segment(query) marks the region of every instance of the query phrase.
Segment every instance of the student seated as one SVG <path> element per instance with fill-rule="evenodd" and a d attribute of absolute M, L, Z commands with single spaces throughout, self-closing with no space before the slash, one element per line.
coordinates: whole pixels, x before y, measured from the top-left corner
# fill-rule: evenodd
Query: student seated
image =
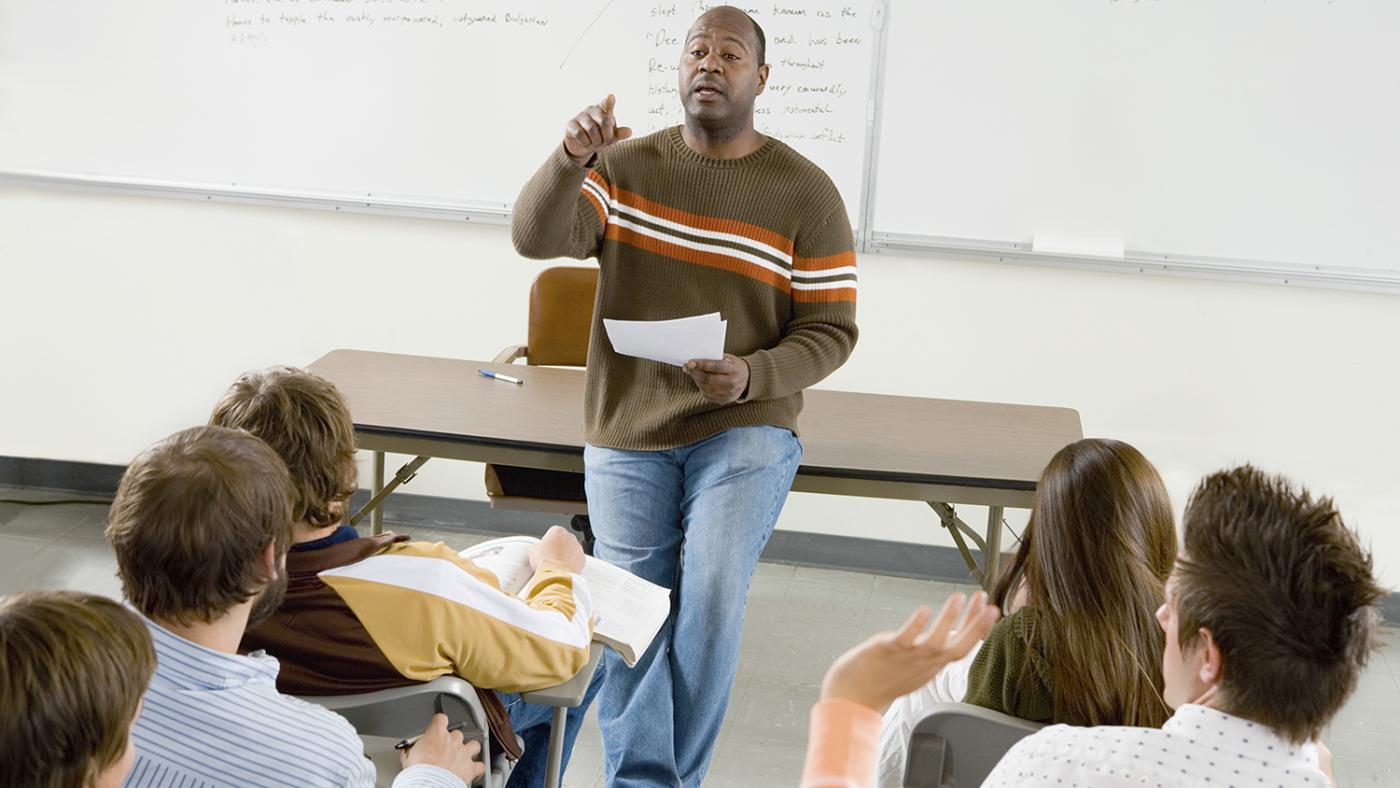
<path fill-rule="evenodd" d="M 206 426 L 177 433 L 142 452 L 125 471 L 110 512 L 106 535 L 115 552 L 127 602 L 139 612 L 154 644 L 157 668 L 143 699 L 144 708 L 131 733 L 138 753 L 125 786 L 214 785 L 284 785 L 298 788 L 374 786 L 376 773 L 351 725 L 330 711 L 277 693 L 278 661 L 259 652 L 240 657 L 236 649 L 247 627 L 275 609 L 285 586 L 285 559 L 292 532 L 293 486 L 284 464 L 265 443 L 243 431 Z M 473 758 L 480 746 L 474 741 L 463 746 L 460 732 L 447 732 L 445 716 L 436 714 L 421 740 L 403 754 L 404 769 L 393 786 L 461 787 L 483 772 Z"/>
<path fill-rule="evenodd" d="M 878 783 L 886 788 L 902 786 L 911 732 L 932 704 L 963 701 L 1032 721 L 1081 725 L 1121 724 L 1158 727 L 1170 713 L 1161 698 L 1160 664 L 1163 636 L 1153 617 L 1176 551 L 1176 537 L 1168 494 L 1156 469 L 1132 446 L 1115 440 L 1085 439 L 1066 446 L 1054 455 L 1041 475 L 1032 511 L 1018 550 L 995 583 L 992 599 L 1006 614 L 974 654 L 950 666 L 928 684 L 894 702 L 882 722 Z"/>
<path fill-rule="evenodd" d="M 66 591 L 20 593 L 0 599 L 0 752 L 0 785 L 16 788 L 118 788 L 135 759 L 130 732 L 140 708 L 141 697 L 156 667 L 156 659 L 147 630 L 136 615 L 106 597 Z"/>
<path fill-rule="evenodd" d="M 392 533 L 363 538 L 343 521 L 348 497 L 357 489 L 352 422 L 346 400 L 330 382 L 302 370 L 280 367 L 241 375 L 214 409 L 210 424 L 246 430 L 269 444 L 287 462 L 295 492 L 293 543 L 287 558 L 288 588 L 279 608 L 245 633 L 240 650 L 264 650 L 282 663 L 278 689 L 296 695 L 339 694 L 404 686 L 453 673 L 476 685 L 492 720 L 492 741 L 517 762 L 508 786 L 543 786 L 552 716 L 552 708 L 523 702 L 517 693 L 557 685 L 570 679 L 586 663 L 591 635 L 591 608 L 580 576 L 585 556 L 576 539 L 562 528 L 552 529 L 530 554 L 535 573 L 523 599 L 500 591 L 496 576 L 441 543 L 416 542 Z M 602 682 L 600 669 L 580 706 L 568 711 L 564 739 L 564 766 L 588 707 Z M 329 569 L 347 574 L 320 577 Z"/>
<path fill-rule="evenodd" d="M 1176 711 L 1160 730 L 1140 727 L 1048 727 L 1014 745 L 987 780 L 985 786 L 1142 786 L 1258 785 L 1323 788 L 1331 784 L 1330 757 L 1315 740 L 1354 690 L 1375 645 L 1378 601 L 1386 594 L 1374 578 L 1371 558 L 1343 523 L 1330 498 L 1317 499 L 1287 482 L 1247 466 L 1209 476 L 1194 492 L 1184 515 L 1183 545 L 1157 616 L 1166 641 L 1162 662 L 1166 702 Z"/>

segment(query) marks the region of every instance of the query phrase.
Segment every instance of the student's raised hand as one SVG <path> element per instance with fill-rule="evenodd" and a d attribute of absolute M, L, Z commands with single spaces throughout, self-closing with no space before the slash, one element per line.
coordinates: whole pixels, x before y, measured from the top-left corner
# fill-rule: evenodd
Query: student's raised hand
<path fill-rule="evenodd" d="M 537 570 L 544 560 L 551 559 L 561 562 L 576 574 L 583 571 L 586 556 L 577 539 L 567 530 L 559 526 L 552 526 L 537 544 L 532 545 L 529 551 L 531 570 Z"/>
<path fill-rule="evenodd" d="M 822 699 L 844 699 L 859 703 L 882 714 L 894 700 L 923 686 L 948 664 L 965 656 L 978 641 L 983 639 L 999 616 L 998 608 L 987 604 L 987 593 L 978 591 L 968 603 L 962 593 L 954 594 L 944 604 L 931 629 L 925 629 L 932 615 L 928 607 L 919 607 L 899 630 L 878 633 L 839 656 L 829 669 L 824 679 L 821 694 Z M 952 630 L 964 609 L 966 613 L 965 623 L 955 634 Z"/>
<path fill-rule="evenodd" d="M 721 360 L 703 360 L 697 359 L 689 361 L 683 366 L 684 371 L 693 379 L 706 400 L 723 405 L 735 402 L 746 392 L 749 382 L 750 372 L 747 361 L 727 352 Z"/>
<path fill-rule="evenodd" d="M 441 713 L 434 715 L 421 736 L 411 747 L 401 752 L 401 763 L 404 768 L 420 764 L 436 766 L 450 771 L 469 785 L 484 774 L 485 766 L 478 758 L 481 749 L 479 741 L 473 740 L 465 743 L 461 730 L 448 731 L 448 717 Z"/>
<path fill-rule="evenodd" d="M 594 155 L 618 141 L 630 138 L 633 130 L 629 127 L 618 126 L 614 114 L 615 96 L 611 93 L 602 101 L 586 108 L 567 123 L 565 128 L 564 147 L 569 156 L 580 165 L 586 165 Z"/>

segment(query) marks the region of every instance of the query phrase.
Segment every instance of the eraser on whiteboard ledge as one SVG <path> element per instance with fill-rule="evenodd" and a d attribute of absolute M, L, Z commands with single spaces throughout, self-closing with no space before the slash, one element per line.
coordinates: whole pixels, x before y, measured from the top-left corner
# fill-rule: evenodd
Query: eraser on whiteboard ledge
<path fill-rule="evenodd" d="M 1033 237 L 1032 252 L 1080 257 L 1090 257 L 1123 260 L 1125 251 L 1124 239 L 1102 236 L 1077 236 L 1037 235 Z"/>

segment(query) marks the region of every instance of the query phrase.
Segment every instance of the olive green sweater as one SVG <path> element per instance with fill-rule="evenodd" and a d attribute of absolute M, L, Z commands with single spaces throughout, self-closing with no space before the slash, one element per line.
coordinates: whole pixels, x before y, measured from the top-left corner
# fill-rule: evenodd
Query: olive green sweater
<path fill-rule="evenodd" d="M 1046 656 L 1046 628 L 1040 625 L 1039 614 L 1034 607 L 1026 606 L 995 624 L 989 633 L 969 670 L 967 693 L 963 701 L 1024 719 L 1037 722 L 1078 724 L 1073 720 L 1055 719 L 1053 670 Z"/>
<path fill-rule="evenodd" d="M 527 258 L 598 258 L 600 272 L 586 370 L 585 439 L 596 445 L 633 450 L 660 450 L 686 445 L 733 427 L 770 425 L 796 430 L 803 392 L 845 362 L 856 342 L 855 303 L 857 286 L 852 231 L 839 193 L 824 172 L 782 142 L 769 138 L 756 152 L 734 160 L 706 158 L 685 144 L 679 126 L 613 145 L 586 167 L 576 164 L 560 145 L 522 190 L 512 215 L 512 239 L 518 252 Z M 615 353 L 600 322 L 604 319 L 665 320 L 715 312 L 729 322 L 724 351 L 745 359 L 751 376 L 741 401 L 723 406 L 706 401 L 683 368 Z"/>

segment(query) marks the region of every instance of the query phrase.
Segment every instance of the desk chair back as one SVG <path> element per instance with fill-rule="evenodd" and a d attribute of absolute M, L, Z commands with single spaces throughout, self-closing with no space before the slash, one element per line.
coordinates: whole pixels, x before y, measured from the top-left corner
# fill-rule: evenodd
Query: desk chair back
<path fill-rule="evenodd" d="M 598 269 L 591 267 L 561 266 L 548 268 L 539 274 L 532 285 L 529 297 L 527 344 L 506 349 L 495 360 L 507 363 L 523 360 L 528 365 L 569 366 L 581 367 L 586 365 L 589 341 L 598 282 Z M 591 555 L 593 538 L 588 521 L 582 474 L 561 471 L 488 464 L 485 470 L 485 484 L 491 506 L 498 509 L 552 513 L 571 517 L 570 526 L 581 535 L 586 551 Z"/>
<path fill-rule="evenodd" d="M 598 282 L 598 268 L 568 266 L 549 268 L 539 274 L 530 288 L 526 363 L 530 365 L 569 366 L 581 367 L 586 364 L 589 339 Z"/>
<path fill-rule="evenodd" d="M 345 717 L 360 735 L 396 738 L 408 738 L 421 733 L 433 715 L 440 712 L 447 716 L 449 725 L 462 724 L 464 740 L 474 739 L 481 743 L 481 753 L 489 753 L 491 743 L 486 714 L 473 685 L 457 676 L 444 676 L 429 682 L 366 693 L 332 696 L 307 696 L 300 698 L 309 703 L 320 705 Z M 505 785 L 511 765 L 503 756 L 494 762 L 481 783 L 486 788 L 498 788 Z"/>
<path fill-rule="evenodd" d="M 1042 725 L 969 704 L 951 703 L 932 706 L 926 716 L 916 724 L 911 735 L 908 759 L 903 784 L 907 788 L 974 788 L 981 785 L 1006 752 L 1018 741 L 1040 729 Z"/>

